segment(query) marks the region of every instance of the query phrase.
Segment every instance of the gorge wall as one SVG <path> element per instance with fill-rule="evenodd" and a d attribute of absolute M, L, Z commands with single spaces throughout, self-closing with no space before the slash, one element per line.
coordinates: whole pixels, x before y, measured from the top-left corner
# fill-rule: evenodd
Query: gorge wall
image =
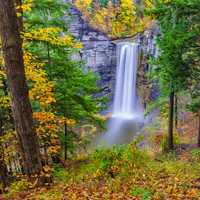
<path fill-rule="evenodd" d="M 83 49 L 81 50 L 79 55 L 75 55 L 75 59 L 80 59 L 86 62 L 87 67 L 91 69 L 100 76 L 99 85 L 102 89 L 102 95 L 112 96 L 115 75 L 116 61 L 116 45 L 103 33 L 89 26 L 89 24 L 82 19 L 82 14 L 74 7 L 69 9 L 72 16 L 69 30 L 73 35 L 81 41 L 83 45 Z"/>
<path fill-rule="evenodd" d="M 80 59 L 85 61 L 87 66 L 100 76 L 99 85 L 102 89 L 101 95 L 107 96 L 112 99 L 115 82 L 116 64 L 116 45 L 118 42 L 129 41 L 135 41 L 139 43 L 141 48 L 141 52 L 139 62 L 140 63 L 138 71 L 138 80 L 137 82 L 139 90 L 140 95 L 145 103 L 150 98 L 156 98 L 153 96 L 157 96 L 156 92 L 151 89 L 152 85 L 148 80 L 145 74 L 149 67 L 147 61 L 150 56 L 156 56 L 157 52 L 155 41 L 156 37 L 158 33 L 158 29 L 154 26 L 133 38 L 113 40 L 109 38 L 103 33 L 91 27 L 87 22 L 82 19 L 82 14 L 74 7 L 70 8 L 71 17 L 69 30 L 77 39 L 81 41 L 84 47 L 83 48 L 78 55 L 74 55 L 74 59 Z"/>

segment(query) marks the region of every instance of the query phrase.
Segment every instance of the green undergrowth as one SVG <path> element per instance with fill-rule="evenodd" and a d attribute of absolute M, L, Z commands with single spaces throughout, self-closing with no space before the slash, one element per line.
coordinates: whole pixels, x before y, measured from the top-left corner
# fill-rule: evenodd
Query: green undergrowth
<path fill-rule="evenodd" d="M 134 196 L 141 198 L 143 200 L 150 200 L 152 195 L 151 196 L 151 191 L 148 189 L 146 189 L 142 187 L 136 186 L 138 187 L 133 187 L 133 189 L 131 191 L 131 195 Z"/>
<path fill-rule="evenodd" d="M 135 197 L 141 200 L 172 199 L 172 200 L 181 199 L 187 199 L 198 200 L 200 197 L 199 191 L 198 191 L 200 176 L 199 150 L 197 149 L 190 152 L 191 156 L 189 160 L 183 160 L 173 152 L 168 154 L 154 155 L 150 152 L 137 148 L 137 144 L 135 141 L 127 145 L 116 145 L 110 148 L 101 148 L 94 151 L 84 158 L 88 162 L 84 162 L 83 158 L 80 160 L 75 160 L 76 166 L 72 163 L 68 168 L 64 168 L 58 165 L 55 165 L 53 171 L 54 183 L 52 187 L 31 192 L 28 199 L 62 199 L 64 197 L 78 200 L 79 199 L 85 199 L 88 195 L 97 199 L 116 199 L 112 195 L 122 195 L 123 199 Z M 28 185 L 23 182 L 18 182 L 13 184 L 9 193 L 11 196 L 17 192 L 27 190 Z M 86 197 L 80 196 L 84 194 Z M 98 198 L 98 194 L 101 196 Z"/>
<path fill-rule="evenodd" d="M 102 183 L 106 186 L 109 197 L 110 191 L 119 192 L 124 187 L 127 194 L 138 198 L 142 200 L 161 199 L 180 199 L 184 197 L 188 197 L 188 199 L 199 199 L 200 197 L 199 191 L 195 189 L 198 183 L 194 181 L 200 178 L 199 172 L 200 168 L 200 164 L 197 159 L 199 154 L 197 150 L 191 152 L 191 160 L 182 160 L 173 152 L 156 156 L 142 149 L 138 149 L 136 144 L 134 142 L 128 145 L 117 145 L 110 148 L 101 148 L 96 150 L 88 156 L 89 163 L 85 164 L 81 164 L 77 169 L 73 169 L 73 165 L 66 174 L 66 169 L 57 168 L 55 175 L 56 179 L 66 183 L 69 187 L 73 184 L 83 187 L 87 190 L 98 190 Z M 69 191 L 68 195 L 70 195 Z"/>
<path fill-rule="evenodd" d="M 73 179 L 77 184 L 81 184 L 85 185 L 85 183 L 92 181 L 96 184 L 103 180 L 104 184 L 108 186 L 109 190 L 116 192 L 120 190 L 122 184 L 126 187 L 130 194 L 143 200 L 158 199 L 180 199 L 188 196 L 188 199 L 200 199 L 199 191 L 195 189 L 199 183 L 195 182 L 200 178 L 199 172 L 200 168 L 200 164 L 198 161 L 198 150 L 191 152 L 191 160 L 181 160 L 174 152 L 157 156 L 152 156 L 149 152 L 137 148 L 135 143 L 127 145 L 117 145 L 110 148 L 106 148 L 98 149 L 89 156 L 90 163 L 83 165 L 76 171 L 76 178 Z"/>

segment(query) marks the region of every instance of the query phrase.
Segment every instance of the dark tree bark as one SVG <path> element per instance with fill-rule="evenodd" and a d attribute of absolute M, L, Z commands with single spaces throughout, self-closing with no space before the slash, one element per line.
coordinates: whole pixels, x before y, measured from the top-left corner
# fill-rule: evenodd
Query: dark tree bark
<path fill-rule="evenodd" d="M 174 116 L 174 94 L 173 90 L 170 94 L 169 107 L 169 119 L 168 134 L 168 150 L 173 150 L 174 146 L 173 141 L 173 124 L 174 118 L 173 120 Z"/>
<path fill-rule="evenodd" d="M 3 159 L 1 157 L 0 160 L 0 182 L 2 185 L 2 189 L 5 190 L 5 189 L 9 184 L 9 179 L 7 167 Z"/>
<path fill-rule="evenodd" d="M 20 37 L 19 25 L 13 0 L 0 0 L 0 37 L 1 35 L 3 53 L 8 81 L 8 85 L 10 90 L 12 102 L 12 110 L 15 123 L 15 126 L 21 149 L 21 152 L 23 160 L 23 167 L 27 175 L 35 174 L 40 172 L 42 167 L 41 162 L 39 150 L 39 146 L 36 133 L 33 125 L 32 112 L 31 106 L 29 101 L 27 84 L 26 83 L 24 65 L 22 47 L 22 41 Z"/>
<path fill-rule="evenodd" d="M 174 107 L 175 111 L 175 128 L 178 128 L 178 98 L 176 93 L 175 98 L 175 109 Z"/>
<path fill-rule="evenodd" d="M 199 122 L 198 133 L 198 144 L 197 142 L 199 148 L 200 146 L 200 110 L 198 113 L 198 122 L 199 120 L 198 124 Z"/>
<path fill-rule="evenodd" d="M 67 158 L 67 124 L 65 120 L 64 127 L 64 141 L 65 139 L 64 144 L 64 159 L 66 162 Z"/>
<path fill-rule="evenodd" d="M 8 178 L 8 172 L 7 167 L 4 160 L 4 153 L 2 144 L 0 142 L 0 182 L 2 185 L 2 189 L 5 190 L 5 189 L 8 185 L 9 181 Z M 4 120 L 0 119 L 0 137 L 3 136 L 3 121 Z"/>

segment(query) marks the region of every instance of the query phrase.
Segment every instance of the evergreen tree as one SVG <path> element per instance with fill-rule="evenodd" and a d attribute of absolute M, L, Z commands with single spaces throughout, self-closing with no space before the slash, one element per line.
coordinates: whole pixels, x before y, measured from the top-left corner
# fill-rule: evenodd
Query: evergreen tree
<path fill-rule="evenodd" d="M 158 81 L 161 89 L 161 93 L 165 95 L 170 96 L 169 111 L 169 125 L 168 148 L 171 149 L 173 148 L 173 125 L 174 99 L 174 94 L 184 90 L 187 90 L 189 85 L 188 82 L 191 78 L 192 72 L 192 68 L 190 64 L 183 59 L 183 57 L 186 53 L 190 45 L 195 44 L 196 39 L 198 33 L 197 30 L 198 30 L 196 26 L 194 26 L 194 22 L 199 14 L 199 6 L 200 8 L 199 0 L 186 1 L 178 0 L 166 1 L 160 0 L 156 1 L 154 9 L 152 9 L 150 13 L 154 16 L 157 21 L 160 28 L 161 33 L 157 40 L 158 47 L 160 51 L 160 54 L 157 59 L 154 60 L 153 75 Z"/>
<path fill-rule="evenodd" d="M 79 123 L 89 123 L 103 127 L 102 126 L 102 121 L 98 116 L 99 113 L 105 105 L 105 98 L 97 97 L 100 90 L 97 86 L 98 77 L 93 72 L 86 68 L 84 62 L 80 61 L 73 61 L 71 57 L 74 54 L 78 54 L 82 45 L 68 32 L 67 28 L 70 21 L 70 15 L 67 9 L 70 5 L 59 0 L 51 1 L 52 5 L 49 5 L 49 1 L 43 0 L 44 1 L 35 0 L 31 7 L 31 12 L 24 15 L 26 24 L 25 32 L 33 32 L 29 40 L 26 33 L 24 37 L 30 41 L 27 46 L 27 50 L 37 57 L 41 61 L 45 63 L 45 69 L 48 75 L 49 80 L 53 82 L 54 86 L 54 94 L 56 102 L 51 106 L 48 109 L 57 115 L 62 116 L 68 119 L 72 119 Z M 74 137 L 72 132 L 68 129 L 67 124 L 65 124 L 64 133 L 64 144 L 66 147 L 66 139 L 68 144 L 69 138 Z M 68 130 L 68 137 L 67 135 Z"/>

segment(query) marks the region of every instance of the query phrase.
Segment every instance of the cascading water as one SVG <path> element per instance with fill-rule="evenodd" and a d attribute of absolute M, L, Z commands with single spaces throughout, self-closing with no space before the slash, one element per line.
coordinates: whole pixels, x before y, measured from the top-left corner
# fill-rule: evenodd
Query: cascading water
<path fill-rule="evenodd" d="M 118 60 L 116 78 L 116 83 L 113 108 L 112 116 L 108 123 L 108 132 L 104 134 L 103 138 L 102 138 L 105 143 L 110 144 L 126 143 L 131 141 L 140 128 L 143 122 L 143 112 L 142 107 L 139 102 L 137 95 L 137 73 L 138 61 L 139 45 L 135 43 L 131 43 L 125 42 L 127 43 L 121 43 L 117 45 L 117 56 Z"/>
<path fill-rule="evenodd" d="M 136 82 L 137 76 L 138 54 L 138 50 L 139 46 L 138 44 L 130 43 L 122 43 L 118 45 L 118 62 L 116 80 L 116 86 L 114 100 L 113 113 L 113 117 L 127 118 L 131 118 L 136 114 L 137 102 Z"/>

